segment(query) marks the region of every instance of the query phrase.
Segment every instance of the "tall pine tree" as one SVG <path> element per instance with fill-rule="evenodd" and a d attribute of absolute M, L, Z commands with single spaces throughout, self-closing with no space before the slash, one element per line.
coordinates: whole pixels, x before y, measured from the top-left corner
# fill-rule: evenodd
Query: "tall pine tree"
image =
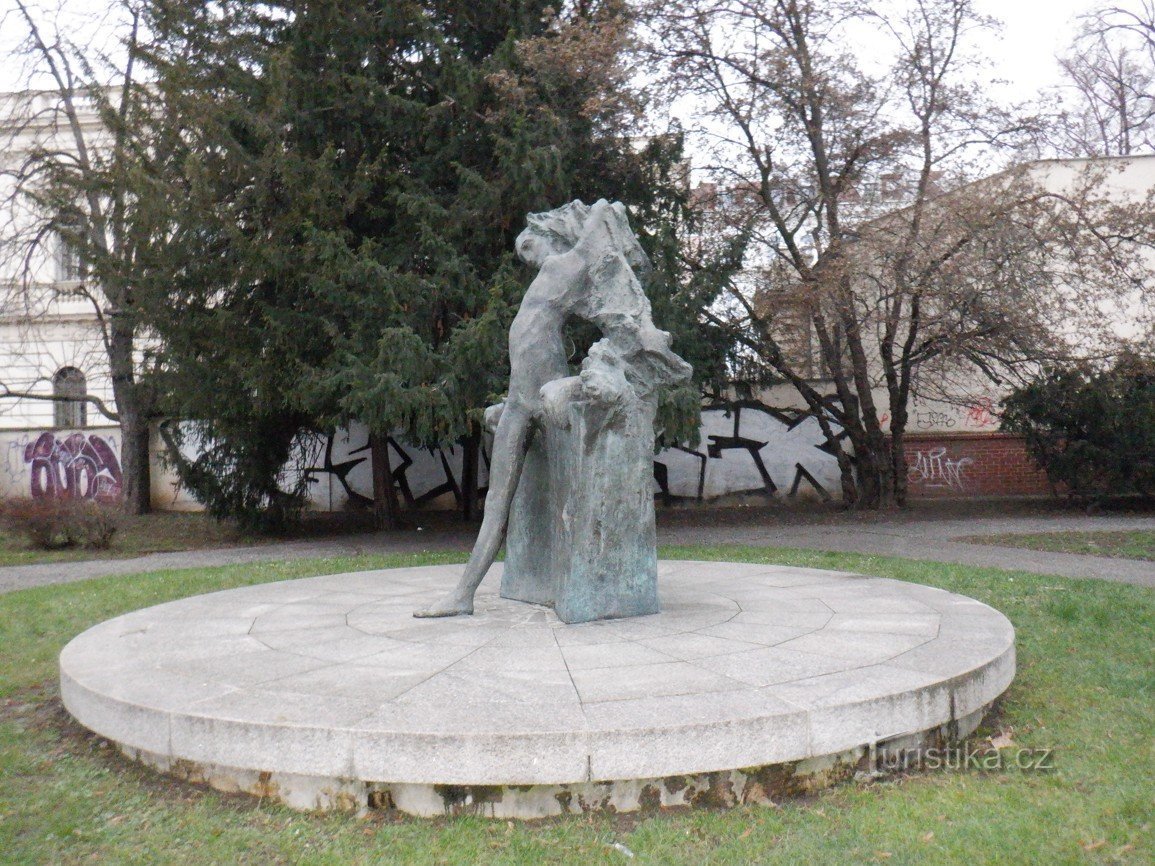
<path fill-rule="evenodd" d="M 153 182 L 168 185 L 183 226 L 168 301 L 157 305 L 151 323 L 163 346 L 159 386 L 173 415 L 194 421 L 197 457 L 179 461 L 183 481 L 214 511 L 273 526 L 285 522 L 303 502 L 303 486 L 284 489 L 286 462 L 297 434 L 359 419 L 379 435 L 399 432 L 415 444 L 462 443 L 476 455 L 482 409 L 505 388 L 507 326 L 530 276 L 511 254 L 526 214 L 574 199 L 623 199 L 653 231 L 644 238 L 657 257 L 673 258 L 670 233 L 685 205 L 678 172 L 679 141 L 669 136 L 639 148 L 631 137 L 643 106 L 627 80 L 630 20 L 620 0 L 581 4 L 558 13 L 542 0 L 483 3 L 324 0 L 284 5 L 161 3 L 154 10 L 156 88 L 181 147 L 153 172 Z M 655 306 L 682 315 L 674 330 L 692 333 L 694 316 L 667 299 Z M 655 294 L 673 297 L 677 268 L 666 267 Z M 681 416 L 694 414 L 683 394 Z"/>

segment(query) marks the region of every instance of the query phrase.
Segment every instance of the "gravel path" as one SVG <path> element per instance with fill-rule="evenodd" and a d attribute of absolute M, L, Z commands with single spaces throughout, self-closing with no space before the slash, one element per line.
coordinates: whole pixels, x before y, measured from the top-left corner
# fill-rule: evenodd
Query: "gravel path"
<path fill-rule="evenodd" d="M 1023 549 L 952 540 L 960 537 L 991 534 L 1077 531 L 1155 530 L 1155 517 L 1068 517 L 1034 518 L 1012 517 L 997 519 L 956 520 L 879 523 L 851 526 L 729 527 L 682 531 L 673 543 L 702 544 L 734 543 L 888 555 L 911 559 L 1018 570 L 1077 578 L 1095 578 L 1155 588 L 1155 562 Z"/>
<path fill-rule="evenodd" d="M 974 535 L 1068 531 L 1155 530 L 1155 515 L 1103 516 L 1057 513 L 1054 506 L 988 503 L 984 505 L 922 506 L 900 514 L 851 515 L 841 512 L 807 512 L 771 508 L 682 510 L 661 513 L 658 538 L 660 544 L 777 546 L 898 556 L 911 559 L 1001 568 L 1079 578 L 1094 578 L 1155 587 L 1155 562 L 1038 551 L 961 542 L 952 539 Z M 0 593 L 34 586 L 169 569 L 194 568 L 281 559 L 437 551 L 469 551 L 476 529 L 460 525 L 445 525 L 426 528 L 252 546 L 152 554 L 136 558 L 0 567 Z"/>

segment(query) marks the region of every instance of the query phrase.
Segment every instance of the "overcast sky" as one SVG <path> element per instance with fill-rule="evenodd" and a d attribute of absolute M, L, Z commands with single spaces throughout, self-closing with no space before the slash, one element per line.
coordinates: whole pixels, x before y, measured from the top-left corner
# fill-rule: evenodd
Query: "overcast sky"
<path fill-rule="evenodd" d="M 1017 101 L 1031 98 L 1043 88 L 1057 84 L 1060 76 L 1054 55 L 1065 50 L 1077 28 L 1075 17 L 1105 4 L 1088 0 L 974 0 L 979 11 L 1004 22 L 1002 38 L 988 40 L 987 52 L 993 62 L 997 76 L 1012 82 L 1009 92 Z M 1110 4 L 1129 8 L 1138 4 L 1124 1 Z"/>
<path fill-rule="evenodd" d="M 988 38 L 986 49 L 994 64 L 996 75 L 1011 81 L 1011 86 L 1006 95 L 1016 100 L 1030 99 L 1042 88 L 1057 83 L 1059 73 L 1053 56 L 1068 44 L 1074 31 L 1073 19 L 1080 13 L 1088 11 L 1102 4 L 1088 0 L 975 0 L 976 7 L 982 12 L 1004 21 L 1005 28 L 1001 39 Z M 0 31 L 0 57 L 7 57 L 21 29 L 18 22 L 11 16 L 12 0 L 0 0 L 0 7 L 5 13 Z M 99 44 L 107 39 L 109 34 L 91 21 L 78 18 L 75 25 L 69 28 L 71 37 L 79 44 Z M 72 13 L 86 12 L 88 19 L 98 19 L 107 5 L 99 0 L 66 0 L 64 7 Z M 22 85 L 15 64 L 0 61 L 0 90 L 14 90 Z M 1113 5 L 1134 6 L 1138 0 L 1112 0 Z M 55 7 L 57 0 L 32 0 L 32 3 Z"/>

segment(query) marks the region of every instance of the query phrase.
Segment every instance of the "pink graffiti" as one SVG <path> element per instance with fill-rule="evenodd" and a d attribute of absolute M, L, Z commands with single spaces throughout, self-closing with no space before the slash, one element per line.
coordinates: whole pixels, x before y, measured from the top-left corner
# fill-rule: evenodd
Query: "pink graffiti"
<path fill-rule="evenodd" d="M 80 498 L 92 499 L 103 502 L 113 502 L 120 498 L 122 486 L 122 474 L 115 452 L 109 443 L 95 434 L 87 436 L 81 433 L 74 433 L 59 441 L 52 432 L 43 432 L 36 441 L 25 446 L 24 459 L 31 466 L 30 493 L 33 498 L 75 499 Z"/>
<path fill-rule="evenodd" d="M 967 419 L 977 426 L 991 426 L 997 423 L 997 419 L 993 413 L 993 402 L 988 398 L 979 398 L 967 408 Z"/>

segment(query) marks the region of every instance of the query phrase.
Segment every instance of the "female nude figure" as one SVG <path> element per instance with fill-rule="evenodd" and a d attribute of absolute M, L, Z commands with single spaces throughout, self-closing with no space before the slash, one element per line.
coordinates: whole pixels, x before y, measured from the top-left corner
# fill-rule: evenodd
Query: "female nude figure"
<path fill-rule="evenodd" d="M 517 255 L 540 270 L 528 289 L 510 329 L 509 345 L 511 370 L 507 402 L 487 412 L 487 422 L 498 413 L 490 470 L 490 484 L 480 533 L 458 585 L 439 602 L 413 615 L 420 617 L 442 617 L 473 613 L 473 595 L 500 548 L 525 458 L 532 426 L 543 410 L 542 387 L 569 374 L 562 327 L 568 317 L 577 316 L 598 325 L 620 355 L 688 375 L 688 366 L 669 350 L 669 335 L 654 328 L 648 302 L 633 270 L 649 271 L 649 262 L 629 227 L 624 205 L 600 200 L 591 207 L 576 201 L 552 211 L 529 215 L 527 227 L 516 240 Z"/>

